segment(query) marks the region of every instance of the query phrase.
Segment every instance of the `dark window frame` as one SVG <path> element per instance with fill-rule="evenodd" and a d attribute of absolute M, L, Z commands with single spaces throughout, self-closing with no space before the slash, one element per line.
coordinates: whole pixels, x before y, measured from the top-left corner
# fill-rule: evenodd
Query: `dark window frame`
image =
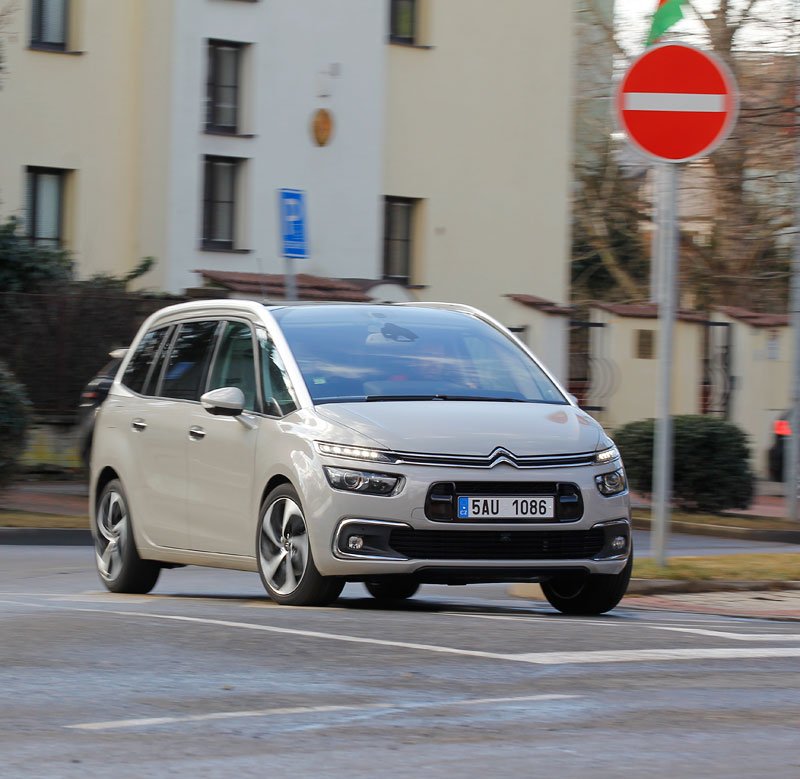
<path fill-rule="evenodd" d="M 242 62 L 245 43 L 216 39 L 208 39 L 207 46 L 206 114 L 206 121 L 205 128 L 207 132 L 235 135 L 239 132 L 241 109 L 242 81 Z M 222 48 L 236 50 L 236 68 L 235 83 L 231 85 L 222 85 L 218 83 L 219 75 L 218 71 L 219 66 L 216 54 Z M 232 86 L 234 93 L 233 107 L 234 115 L 233 124 L 222 124 L 219 120 L 218 103 L 215 98 L 216 89 L 222 86 Z"/>
<path fill-rule="evenodd" d="M 54 240 L 58 249 L 62 248 L 64 244 L 64 222 L 66 178 L 70 171 L 66 169 L 37 166 L 26 166 L 26 207 L 25 234 L 30 243 L 34 245 L 47 245 Z M 37 228 L 39 210 L 37 178 L 42 175 L 57 175 L 59 180 L 58 199 L 57 234 L 55 239 L 48 237 L 37 235 Z"/>
<path fill-rule="evenodd" d="M 390 0 L 389 17 L 389 42 L 407 45 L 415 45 L 417 42 L 418 7 L 417 0 Z M 410 33 L 399 32 L 400 20 L 400 16 L 404 8 L 409 8 L 411 15 L 410 25 L 412 29 Z"/>
<path fill-rule="evenodd" d="M 44 31 L 43 26 L 44 17 L 43 10 L 44 0 L 32 0 L 31 7 L 31 23 L 30 48 L 48 51 L 63 52 L 68 52 L 70 10 L 70 0 L 63 0 L 63 40 L 55 42 L 43 40 Z"/>
<path fill-rule="evenodd" d="M 384 201 L 384 244 L 382 278 L 386 280 L 398 281 L 407 284 L 411 281 L 414 249 L 414 236 L 418 199 L 405 197 L 385 196 Z M 409 209 L 408 224 L 408 231 L 406 235 L 400 238 L 393 236 L 394 217 L 393 216 L 394 208 L 399 206 Z M 393 254 L 392 249 L 396 244 L 402 244 L 404 247 L 402 264 L 405 268 L 405 273 L 390 272 L 396 270 L 391 267 Z"/>
<path fill-rule="evenodd" d="M 635 350 L 634 355 L 636 359 L 645 359 L 650 360 L 656 358 L 656 345 L 655 330 L 651 329 L 635 329 Z"/>
<path fill-rule="evenodd" d="M 236 243 L 237 217 L 237 198 L 239 182 L 243 158 L 219 156 L 215 155 L 204 155 L 202 246 L 203 249 L 215 251 L 234 251 Z M 231 165 L 233 170 L 232 197 L 230 201 L 215 198 L 212 190 L 217 188 L 214 179 L 214 167 L 221 164 Z M 217 226 L 215 216 L 215 205 L 227 202 L 230 206 L 230 236 L 225 238 L 216 238 L 212 237 L 217 233 Z"/>

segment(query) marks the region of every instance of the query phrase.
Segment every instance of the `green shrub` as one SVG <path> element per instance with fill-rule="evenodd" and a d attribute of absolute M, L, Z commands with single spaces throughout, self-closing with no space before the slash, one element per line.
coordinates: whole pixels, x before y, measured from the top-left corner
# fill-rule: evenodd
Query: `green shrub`
<path fill-rule="evenodd" d="M 18 458 L 22 451 L 25 441 L 25 435 L 29 419 L 29 402 L 24 389 L 16 380 L 14 376 L 6 367 L 4 363 L 0 362 L 0 489 L 9 482 L 13 476 Z"/>
<path fill-rule="evenodd" d="M 672 499 L 680 508 L 688 511 L 717 512 L 731 508 L 746 508 L 752 499 L 754 486 L 754 477 L 749 464 L 749 450 L 745 434 L 736 425 L 713 417 L 696 415 L 673 416 L 673 442 L 674 462 Z M 642 493 L 652 493 L 654 420 L 650 419 L 629 423 L 615 432 L 614 439 L 621 452 L 631 488 Z"/>

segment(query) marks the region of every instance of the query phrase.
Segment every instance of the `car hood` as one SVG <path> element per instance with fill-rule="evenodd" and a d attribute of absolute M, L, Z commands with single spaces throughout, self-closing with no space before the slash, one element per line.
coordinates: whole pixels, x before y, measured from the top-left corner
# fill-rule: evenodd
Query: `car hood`
<path fill-rule="evenodd" d="M 568 405 L 471 401 L 399 401 L 322 404 L 316 407 L 317 413 L 328 421 L 348 427 L 389 449 L 410 452 L 486 456 L 501 446 L 517 456 L 560 455 L 595 451 L 605 436 L 601 426 L 581 410 Z"/>

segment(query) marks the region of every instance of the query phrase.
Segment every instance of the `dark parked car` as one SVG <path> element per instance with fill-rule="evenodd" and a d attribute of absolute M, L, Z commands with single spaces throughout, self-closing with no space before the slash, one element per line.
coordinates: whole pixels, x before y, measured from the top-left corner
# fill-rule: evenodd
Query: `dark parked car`
<path fill-rule="evenodd" d="M 88 468 L 90 457 L 96 412 L 107 396 L 121 362 L 128 349 L 121 348 L 109 352 L 110 359 L 87 384 L 81 394 L 78 410 L 79 439 L 80 443 L 80 454 L 83 462 Z"/>

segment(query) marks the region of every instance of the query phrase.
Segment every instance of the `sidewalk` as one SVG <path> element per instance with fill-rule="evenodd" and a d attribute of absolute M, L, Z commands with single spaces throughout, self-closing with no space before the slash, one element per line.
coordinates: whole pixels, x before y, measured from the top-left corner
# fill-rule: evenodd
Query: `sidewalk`
<path fill-rule="evenodd" d="M 75 481 L 24 481 L 17 483 L 0 493 L 0 512 L 20 512 L 80 517 L 88 515 L 88 486 L 85 482 Z"/>

